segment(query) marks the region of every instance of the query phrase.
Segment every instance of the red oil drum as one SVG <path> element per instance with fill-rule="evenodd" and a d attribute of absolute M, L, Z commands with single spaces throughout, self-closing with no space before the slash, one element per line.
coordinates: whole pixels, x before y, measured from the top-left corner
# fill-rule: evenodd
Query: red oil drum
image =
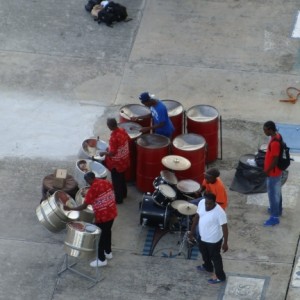
<path fill-rule="evenodd" d="M 130 167 L 125 173 L 126 182 L 127 181 L 134 181 L 136 178 L 136 173 L 137 155 L 136 142 L 137 138 L 141 136 L 142 134 L 139 130 L 143 127 L 139 124 L 134 122 L 122 122 L 124 123 L 119 123 L 118 126 L 125 129 L 128 134 L 130 138 L 129 144 L 130 158 Z"/>
<path fill-rule="evenodd" d="M 177 136 L 183 133 L 183 114 L 184 110 L 182 105 L 177 101 L 173 100 L 162 100 L 162 101 L 165 105 L 167 107 L 168 115 L 172 122 L 175 129 L 171 139 L 173 139 Z"/>
<path fill-rule="evenodd" d="M 164 136 L 156 134 L 144 134 L 137 139 L 137 164 L 136 181 L 136 185 L 139 190 L 143 192 L 154 192 L 153 182 L 156 177 L 159 176 L 161 170 L 165 169 L 161 161 L 163 157 L 169 155 L 169 151 L 170 139 Z"/>
<path fill-rule="evenodd" d="M 131 121 L 132 116 L 133 117 L 137 117 L 137 118 L 141 117 L 142 118 L 135 121 L 135 122 L 139 124 L 143 127 L 148 127 L 151 125 L 151 121 L 152 117 L 151 116 L 151 112 L 149 108 L 143 105 L 139 104 L 129 104 L 120 108 L 120 114 L 119 121 L 120 123 L 125 122 Z"/>
<path fill-rule="evenodd" d="M 206 162 L 209 163 L 215 161 L 218 157 L 218 139 L 219 119 L 219 115 L 218 111 L 214 107 L 207 105 L 196 105 L 187 110 L 186 114 L 187 122 L 186 120 L 187 128 L 187 133 L 195 133 L 201 135 L 205 138 L 207 145 L 207 151 Z"/>
<path fill-rule="evenodd" d="M 187 159 L 191 162 L 191 167 L 184 171 L 175 171 L 175 174 L 178 180 L 190 179 L 195 181 L 201 184 L 204 178 L 205 165 L 206 151 L 206 142 L 204 138 L 200 135 L 192 133 L 183 134 L 178 136 L 173 140 L 171 150 L 172 154 L 181 156 Z"/>

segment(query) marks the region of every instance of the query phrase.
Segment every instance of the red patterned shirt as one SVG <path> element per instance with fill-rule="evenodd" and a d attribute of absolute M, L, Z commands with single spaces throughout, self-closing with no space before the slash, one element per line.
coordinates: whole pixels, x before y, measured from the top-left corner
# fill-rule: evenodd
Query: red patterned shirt
<path fill-rule="evenodd" d="M 108 152 L 112 152 L 112 156 L 106 156 L 105 162 L 107 167 L 110 171 L 114 168 L 119 172 L 124 172 L 128 169 L 130 165 L 129 144 L 129 139 L 130 139 L 125 129 L 117 127 L 116 129 L 111 132 L 111 136 L 109 141 L 109 145 Z"/>
<path fill-rule="evenodd" d="M 95 179 L 92 184 L 87 193 L 85 197 L 85 203 L 92 206 L 94 211 L 95 217 L 95 223 L 102 223 L 110 221 L 116 218 L 117 214 L 117 208 L 115 200 L 115 196 L 112 185 L 109 181 L 102 179 Z"/>

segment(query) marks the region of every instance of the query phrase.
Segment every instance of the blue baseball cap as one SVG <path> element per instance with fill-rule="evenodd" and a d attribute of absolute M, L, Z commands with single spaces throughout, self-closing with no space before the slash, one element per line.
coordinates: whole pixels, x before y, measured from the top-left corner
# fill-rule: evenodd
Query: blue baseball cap
<path fill-rule="evenodd" d="M 140 94 L 139 99 L 142 101 L 140 102 L 145 102 L 150 100 L 152 99 L 151 95 L 147 92 L 144 92 Z"/>

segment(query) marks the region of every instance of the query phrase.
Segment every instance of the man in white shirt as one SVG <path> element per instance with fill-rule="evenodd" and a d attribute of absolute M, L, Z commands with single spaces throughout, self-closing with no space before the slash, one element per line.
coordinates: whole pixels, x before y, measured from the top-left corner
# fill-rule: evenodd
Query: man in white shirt
<path fill-rule="evenodd" d="M 228 250 L 227 240 L 228 242 L 228 230 L 226 213 L 224 211 L 216 202 L 216 196 L 211 193 L 206 193 L 204 199 L 199 202 L 197 212 L 193 220 L 190 234 L 189 236 L 191 240 L 194 236 L 196 227 L 198 224 L 200 237 L 199 243 L 199 247 L 204 263 L 203 265 L 196 267 L 199 271 L 214 272 L 213 276 L 207 281 L 212 284 L 223 282 L 226 280 L 226 275 L 223 269 L 223 264 L 221 254 L 221 247 L 224 253 Z"/>

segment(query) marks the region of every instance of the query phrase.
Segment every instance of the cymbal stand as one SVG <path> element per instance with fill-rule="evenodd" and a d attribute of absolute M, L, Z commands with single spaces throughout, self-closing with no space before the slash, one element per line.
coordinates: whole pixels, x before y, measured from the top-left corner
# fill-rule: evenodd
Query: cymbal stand
<path fill-rule="evenodd" d="M 182 251 L 184 247 L 187 242 L 188 238 L 189 226 L 189 216 L 187 216 L 185 217 L 186 223 L 186 231 L 184 232 L 182 229 L 182 225 L 183 227 L 182 222 L 184 220 L 181 220 L 180 225 L 180 232 L 179 230 L 180 237 L 182 236 L 183 232 L 185 233 L 184 234 L 182 238 L 178 243 L 180 246 L 179 245 L 179 250 L 178 255 L 181 255 Z"/>
<path fill-rule="evenodd" d="M 184 234 L 180 243 L 178 255 L 180 256 L 186 244 L 188 249 L 187 254 L 187 259 L 190 259 L 191 257 L 191 251 L 193 246 L 193 242 L 190 241 L 189 236 L 189 231 L 190 233 L 189 226 L 189 220 L 190 222 L 189 216 L 186 216 L 187 227 L 186 227 L 187 229 Z M 180 236 L 182 232 L 180 230 Z M 196 239 L 195 242 L 197 243 Z"/>
<path fill-rule="evenodd" d="M 98 265 L 95 269 L 95 277 L 90 276 L 82 272 L 77 270 L 78 269 L 72 268 L 79 262 L 75 262 L 71 264 L 70 265 L 69 259 L 69 255 L 66 253 L 65 252 L 63 263 L 61 269 L 57 274 L 59 276 L 64 272 L 68 270 L 89 280 L 93 282 L 93 284 L 92 285 L 87 288 L 89 288 L 93 287 L 93 286 L 104 279 L 105 278 L 99 278 L 99 270 Z M 95 240 L 96 245 L 96 249 L 95 251 L 96 255 L 96 259 L 98 259 L 98 252 L 99 242 L 100 236 L 97 236 Z"/>

